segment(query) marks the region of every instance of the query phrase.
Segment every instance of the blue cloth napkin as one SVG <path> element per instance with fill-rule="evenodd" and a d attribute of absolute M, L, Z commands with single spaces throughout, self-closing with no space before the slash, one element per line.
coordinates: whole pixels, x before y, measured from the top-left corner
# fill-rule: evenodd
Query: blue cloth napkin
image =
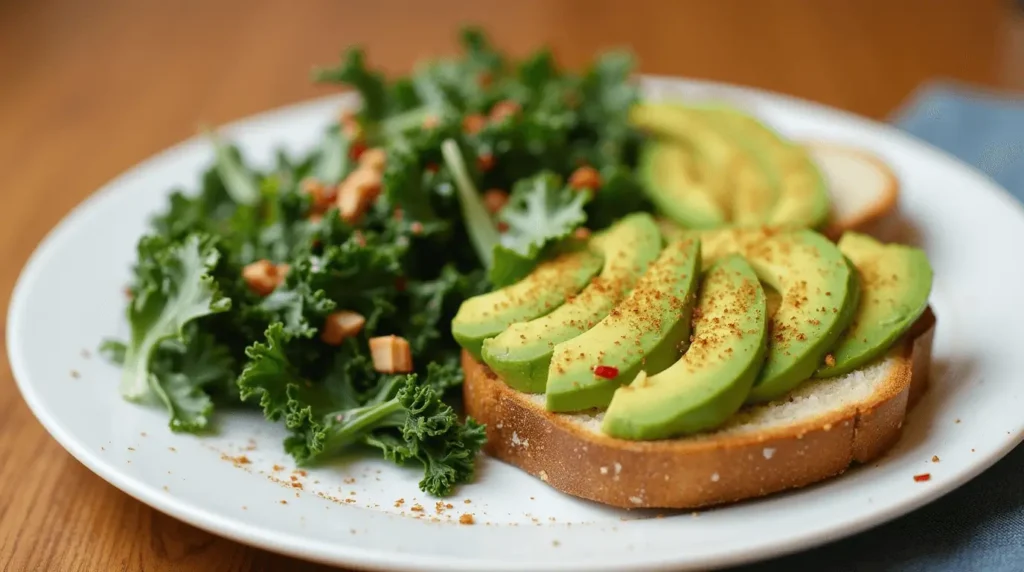
<path fill-rule="evenodd" d="M 1022 444 L 993 467 L 959 489 L 906 516 L 856 536 L 805 552 L 735 569 L 736 572 L 763 572 L 771 570 L 807 570 L 891 572 L 1024 572 L 1024 448 Z M 985 172 L 1020 200 L 1024 201 L 1024 93 L 1019 100 L 949 83 L 932 83 L 918 90 L 892 120 L 899 127 Z"/>

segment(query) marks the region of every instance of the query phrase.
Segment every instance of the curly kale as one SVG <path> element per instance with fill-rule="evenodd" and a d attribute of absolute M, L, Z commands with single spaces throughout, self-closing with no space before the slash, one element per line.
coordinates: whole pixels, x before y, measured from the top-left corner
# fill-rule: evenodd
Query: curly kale
<path fill-rule="evenodd" d="M 196 193 L 174 190 L 164 211 L 151 220 L 151 232 L 140 240 L 130 282 L 129 340 L 104 342 L 104 354 L 122 366 L 122 393 L 128 400 L 157 403 L 167 409 L 173 431 L 210 432 L 216 412 L 227 406 L 259 407 L 268 420 L 283 423 L 290 433 L 284 447 L 302 464 L 318 463 L 353 448 L 374 448 L 393 462 L 423 466 L 422 490 L 443 496 L 472 477 L 474 459 L 484 440 L 483 428 L 471 419 L 462 421 L 443 398 L 462 383 L 458 348 L 448 326 L 463 299 L 516 281 L 567 244 L 584 224 L 597 231 L 629 211 L 650 209 L 634 173 L 639 135 L 628 123 L 628 112 L 640 93 L 631 78 L 634 62 L 629 54 L 611 51 L 580 72 L 564 70 L 546 48 L 519 60 L 505 56 L 479 29 L 467 29 L 460 35 L 461 55 L 416 64 L 411 74 L 393 79 L 370 67 L 362 48 L 347 48 L 337 66 L 314 71 L 316 81 L 353 88 L 363 102 L 358 112 L 327 125 L 318 144 L 298 156 L 279 150 L 269 165 L 257 168 L 234 143 L 210 133 L 212 163 L 202 172 Z M 338 208 L 310 196 L 309 181 L 335 190 L 359 165 L 359 153 L 374 146 L 385 152 L 381 194 L 358 220 L 341 220 Z M 388 375 L 375 372 L 368 346 L 370 337 L 396 334 L 409 342 L 416 368 L 408 374 Z M 321 340 L 321 328 L 332 311 L 357 311 L 366 320 L 360 332 L 334 347 Z M 261 260 L 285 269 L 283 281 L 267 296 L 252 291 L 243 276 L 244 267 Z M 596 169 L 602 179 L 597 189 L 579 192 L 564 184 L 582 164 Z M 484 192 L 506 192 L 508 203 L 495 213 L 484 205 Z"/>

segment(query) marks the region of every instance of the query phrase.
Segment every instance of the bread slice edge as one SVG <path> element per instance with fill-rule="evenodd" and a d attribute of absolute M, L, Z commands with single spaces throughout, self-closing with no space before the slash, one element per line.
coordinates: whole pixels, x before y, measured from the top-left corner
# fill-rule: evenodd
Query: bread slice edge
<path fill-rule="evenodd" d="M 926 392 L 935 319 L 930 307 L 884 358 L 872 366 L 885 374 L 873 381 L 870 392 L 854 401 L 790 422 L 760 430 L 724 430 L 687 438 L 658 441 L 630 441 L 612 438 L 594 429 L 594 421 L 581 421 L 585 416 L 548 413 L 541 399 L 511 389 L 488 368 L 464 352 L 462 358 L 465 380 L 463 392 L 466 414 L 487 425 L 486 453 L 530 473 L 563 493 L 616 507 L 633 508 L 691 509 L 741 501 L 807 485 L 839 475 L 855 462 L 865 463 L 880 457 L 899 439 L 907 411 Z M 810 397 L 828 383 L 807 382 Z"/>
<path fill-rule="evenodd" d="M 837 239 L 846 231 L 860 232 L 889 240 L 900 230 L 899 225 L 902 221 L 898 214 L 899 180 L 892 168 L 881 158 L 860 147 L 820 141 L 809 141 L 802 143 L 825 177 L 832 205 L 832 212 L 823 233 L 833 239 Z M 847 172 L 837 173 L 834 163 L 829 164 L 821 160 L 840 157 L 847 161 L 859 163 L 860 168 L 873 170 L 877 175 L 872 182 L 854 180 L 855 175 Z M 862 204 L 859 208 L 843 207 L 846 203 L 838 194 L 857 194 Z"/>

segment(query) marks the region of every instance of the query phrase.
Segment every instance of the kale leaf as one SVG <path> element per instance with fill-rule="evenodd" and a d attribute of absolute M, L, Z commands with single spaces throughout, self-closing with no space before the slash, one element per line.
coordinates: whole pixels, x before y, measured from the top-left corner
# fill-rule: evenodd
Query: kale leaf
<path fill-rule="evenodd" d="M 563 186 L 559 176 L 549 172 L 543 172 L 533 177 L 517 183 L 506 205 L 499 214 L 499 220 L 507 225 L 507 231 L 501 235 L 501 242 L 495 249 L 495 263 L 490 272 L 491 281 L 497 288 L 520 280 L 533 268 L 545 247 L 566 238 L 588 219 L 584 207 L 590 196 L 589 192 L 579 192 Z"/>
<path fill-rule="evenodd" d="M 473 474 L 473 461 L 484 440 L 483 427 L 471 420 L 461 423 L 453 409 L 441 400 L 445 390 L 461 383 L 461 371 L 454 365 L 429 364 L 425 377 L 377 374 L 369 370 L 367 360 L 351 345 L 340 353 L 334 371 L 317 383 L 305 378 L 289 354 L 289 344 L 294 340 L 280 323 L 267 329 L 266 341 L 254 344 L 247 353 L 250 359 L 239 379 L 243 399 L 258 395 L 265 415 L 270 420 L 284 419 L 292 434 L 285 442 L 286 450 L 302 465 L 313 464 L 356 446 L 369 445 L 381 449 L 385 457 L 399 464 L 415 461 L 423 465 L 424 475 L 419 488 L 433 495 L 449 496 L 456 485 L 469 481 Z"/>
<path fill-rule="evenodd" d="M 193 320 L 231 309 L 231 300 L 222 296 L 211 274 L 220 257 L 211 237 L 204 235 L 190 235 L 180 242 L 168 243 L 161 239 L 142 238 L 138 248 L 142 274 L 127 312 L 131 335 L 125 350 L 121 389 L 122 396 L 131 401 L 140 401 L 154 393 L 165 395 L 166 391 L 151 368 L 152 355 L 163 341 L 172 338 L 182 339 L 184 327 Z"/>

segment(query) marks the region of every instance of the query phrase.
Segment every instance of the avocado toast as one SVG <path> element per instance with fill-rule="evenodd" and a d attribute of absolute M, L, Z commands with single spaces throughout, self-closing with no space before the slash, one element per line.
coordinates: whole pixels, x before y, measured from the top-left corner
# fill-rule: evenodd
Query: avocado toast
<path fill-rule="evenodd" d="M 485 450 L 567 493 L 618 507 L 687 508 L 731 502 L 808 484 L 842 473 L 850 464 L 875 459 L 898 439 L 906 412 L 926 386 L 934 317 L 926 306 L 933 276 L 926 257 L 916 248 L 886 243 L 850 231 L 834 244 L 815 231 L 754 227 L 679 232 L 667 238 L 661 257 L 641 272 L 634 291 L 595 325 L 572 339 L 549 342 L 540 334 L 528 343 L 553 346 L 545 388 L 535 382 L 529 390 L 507 383 L 486 364 L 464 351 L 466 413 L 488 425 Z M 778 300 L 770 306 L 767 292 Z"/>

